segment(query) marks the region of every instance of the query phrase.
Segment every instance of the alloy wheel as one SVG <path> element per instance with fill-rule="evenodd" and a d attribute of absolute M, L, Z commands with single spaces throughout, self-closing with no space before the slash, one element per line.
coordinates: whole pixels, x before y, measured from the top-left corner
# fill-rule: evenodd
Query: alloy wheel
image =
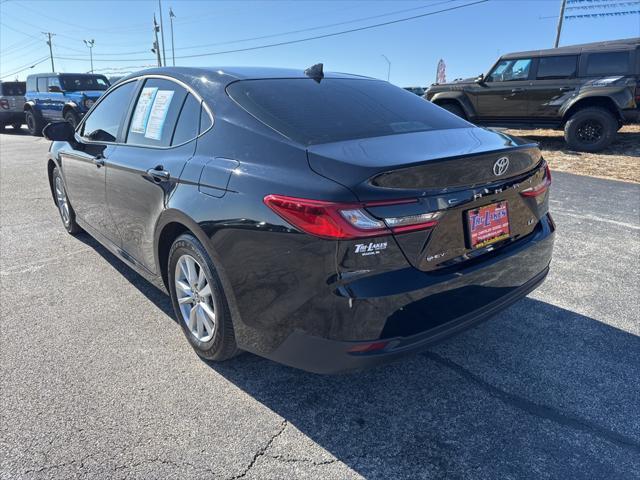
<path fill-rule="evenodd" d="M 214 295 L 209 281 L 200 263 L 192 255 L 185 254 L 180 257 L 176 263 L 174 279 L 176 296 L 183 321 L 193 336 L 201 342 L 208 342 L 213 338 L 216 327 L 216 317 Z"/>
<path fill-rule="evenodd" d="M 577 130 L 576 135 L 580 141 L 589 144 L 596 143 L 602 138 L 603 132 L 603 124 L 595 120 L 587 120 L 580 125 Z"/>
<path fill-rule="evenodd" d="M 70 213 L 69 206 L 65 190 L 60 176 L 56 176 L 55 181 L 55 190 L 56 200 L 63 222 L 65 226 L 68 226 L 70 221 Z"/>

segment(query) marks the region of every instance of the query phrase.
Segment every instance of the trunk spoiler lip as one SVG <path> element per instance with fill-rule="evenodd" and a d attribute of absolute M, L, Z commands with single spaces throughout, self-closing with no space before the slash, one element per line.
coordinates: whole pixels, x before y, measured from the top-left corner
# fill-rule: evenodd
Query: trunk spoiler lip
<path fill-rule="evenodd" d="M 396 172 L 400 170 L 441 163 L 466 158 L 471 158 L 488 155 L 508 153 L 510 152 L 526 150 L 536 151 L 540 152 L 539 158 L 542 157 L 538 143 L 534 142 L 531 143 L 511 146 L 495 149 L 464 154 L 460 154 L 456 155 L 430 159 L 408 163 L 389 168 L 379 172 L 370 177 L 370 179 L 383 174 L 391 172 Z"/>

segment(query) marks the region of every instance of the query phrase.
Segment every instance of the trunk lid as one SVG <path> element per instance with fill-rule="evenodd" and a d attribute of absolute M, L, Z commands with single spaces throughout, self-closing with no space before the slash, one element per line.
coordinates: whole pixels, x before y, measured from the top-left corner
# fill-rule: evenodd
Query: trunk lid
<path fill-rule="evenodd" d="M 494 163 L 507 153 L 509 157 L 509 168 L 500 178 L 513 177 L 532 169 L 539 161 L 539 153 L 536 145 L 498 132 L 476 127 L 418 132 L 353 140 L 308 146 L 309 166 L 317 173 L 344 185 L 353 190 L 361 202 L 401 196 L 418 191 L 429 193 L 444 192 L 495 181 L 499 178 L 493 172 Z"/>
<path fill-rule="evenodd" d="M 374 217 L 385 219 L 439 211 L 441 215 L 435 227 L 414 232 L 393 234 L 395 239 L 409 262 L 418 269 L 428 271 L 455 265 L 517 240 L 533 232 L 546 210 L 546 192 L 542 198 L 524 198 L 520 192 L 540 183 L 545 175 L 540 153 L 536 145 L 494 131 L 478 128 L 459 128 L 354 140 L 312 146 L 308 148 L 309 164 L 314 171 L 351 189 Z M 509 237 L 499 242 L 480 248 L 473 248 L 469 230 L 469 211 L 506 201 L 509 224 Z M 396 199 L 418 199 L 413 203 L 385 204 Z M 508 168 L 494 170 L 499 161 L 508 157 Z"/>

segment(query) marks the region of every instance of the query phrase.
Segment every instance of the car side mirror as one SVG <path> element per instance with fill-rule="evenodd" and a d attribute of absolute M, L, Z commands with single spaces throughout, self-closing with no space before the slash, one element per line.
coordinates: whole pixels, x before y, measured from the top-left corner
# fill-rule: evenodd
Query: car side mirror
<path fill-rule="evenodd" d="M 53 93 L 62 93 L 61 87 L 53 85 L 48 87 L 48 92 Z"/>
<path fill-rule="evenodd" d="M 61 121 L 47 124 L 44 128 L 42 132 L 45 138 L 52 141 L 63 141 L 71 143 L 75 141 L 75 131 L 73 127 L 70 123 L 65 121 Z"/>
<path fill-rule="evenodd" d="M 484 75 L 485 74 L 481 74 L 474 80 L 476 84 L 482 85 L 486 83 L 486 81 Z"/>

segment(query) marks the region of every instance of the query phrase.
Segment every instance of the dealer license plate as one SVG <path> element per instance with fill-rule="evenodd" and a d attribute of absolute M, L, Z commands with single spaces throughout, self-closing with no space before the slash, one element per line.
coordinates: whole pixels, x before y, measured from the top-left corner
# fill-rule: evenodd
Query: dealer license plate
<path fill-rule="evenodd" d="M 509 238 L 510 233 L 508 207 L 506 200 L 489 205 L 467 211 L 467 217 L 469 237 L 470 243 L 472 248 L 481 248 L 500 241 Z"/>

